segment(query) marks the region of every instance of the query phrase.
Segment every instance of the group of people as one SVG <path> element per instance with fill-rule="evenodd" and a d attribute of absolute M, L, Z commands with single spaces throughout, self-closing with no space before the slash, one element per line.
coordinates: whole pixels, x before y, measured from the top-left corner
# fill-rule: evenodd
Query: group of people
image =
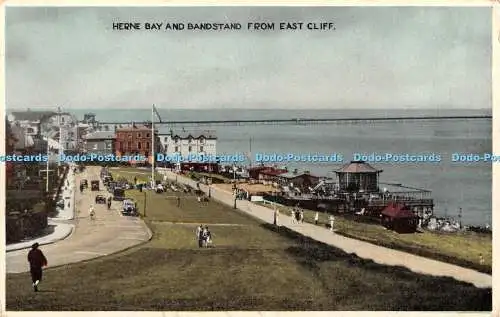
<path fill-rule="evenodd" d="M 299 207 L 295 207 L 295 208 L 291 210 L 292 223 L 303 223 L 304 221 L 304 212 L 303 210 L 298 208 Z"/>
<path fill-rule="evenodd" d="M 203 247 L 208 247 L 213 245 L 212 237 L 211 233 L 208 228 L 208 226 L 203 227 L 203 225 L 201 225 L 197 228 L 196 233 L 196 238 L 198 241 L 198 245 L 200 248 Z"/>

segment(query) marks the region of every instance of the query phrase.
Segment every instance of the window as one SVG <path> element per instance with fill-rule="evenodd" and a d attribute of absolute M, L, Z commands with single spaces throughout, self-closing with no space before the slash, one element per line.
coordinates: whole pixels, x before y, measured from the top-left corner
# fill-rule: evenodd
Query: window
<path fill-rule="evenodd" d="M 179 152 L 179 147 L 177 146 L 176 145 L 174 153 L 175 151 L 176 153 Z"/>
<path fill-rule="evenodd" d="M 138 133 L 138 138 L 142 138 L 142 134 L 140 133 Z"/>
<path fill-rule="evenodd" d="M 188 138 L 188 142 L 191 143 L 192 143 L 193 139 L 191 136 Z"/>
<path fill-rule="evenodd" d="M 132 147 L 132 142 L 130 141 L 129 140 L 127 145 L 128 149 L 131 149 Z"/>
<path fill-rule="evenodd" d="M 139 149 L 141 149 L 142 145 L 141 146 L 141 142 L 138 142 L 137 147 Z"/>
<path fill-rule="evenodd" d="M 164 142 L 168 142 L 168 137 L 165 137 L 164 140 Z"/>
<path fill-rule="evenodd" d="M 132 133 L 129 133 L 128 136 L 129 139 L 132 139 Z"/>
<path fill-rule="evenodd" d="M 192 152 L 192 146 L 189 146 L 188 148 L 188 152 Z"/>
<path fill-rule="evenodd" d="M 200 152 L 204 152 L 204 147 L 202 146 L 200 146 Z"/>
<path fill-rule="evenodd" d="M 150 133 L 147 133 L 146 136 L 148 138 L 150 138 Z"/>
<path fill-rule="evenodd" d="M 92 150 L 93 149 L 94 150 L 98 150 L 98 144 L 97 143 L 93 144 Z"/>
<path fill-rule="evenodd" d="M 146 142 L 146 149 L 149 149 L 150 147 L 150 146 L 149 142 Z"/>
<path fill-rule="evenodd" d="M 199 144 L 204 144 L 205 142 L 205 140 L 202 136 L 199 141 L 201 143 Z"/>

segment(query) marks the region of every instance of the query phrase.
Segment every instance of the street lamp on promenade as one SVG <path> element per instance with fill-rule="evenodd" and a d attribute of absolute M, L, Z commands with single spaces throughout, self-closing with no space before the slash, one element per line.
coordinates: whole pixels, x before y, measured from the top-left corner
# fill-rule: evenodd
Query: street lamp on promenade
<path fill-rule="evenodd" d="M 237 189 L 235 189 L 234 194 L 234 209 L 237 209 Z"/>
<path fill-rule="evenodd" d="M 144 217 L 146 217 L 147 204 L 147 200 L 146 191 L 144 191 Z"/>
<path fill-rule="evenodd" d="M 236 185 L 236 176 L 235 178 L 236 172 L 236 167 L 237 166 L 233 165 L 233 176 L 234 192 L 234 209 L 237 209 L 237 199 L 238 189 Z"/>

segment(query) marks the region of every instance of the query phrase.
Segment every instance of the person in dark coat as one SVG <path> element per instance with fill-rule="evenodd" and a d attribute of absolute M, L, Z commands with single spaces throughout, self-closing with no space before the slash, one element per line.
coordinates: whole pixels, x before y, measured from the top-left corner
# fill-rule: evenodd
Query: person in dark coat
<path fill-rule="evenodd" d="M 42 267 L 47 266 L 47 260 L 42 251 L 38 248 L 40 244 L 34 243 L 31 249 L 28 254 L 28 261 L 30 265 L 30 270 L 34 291 L 37 292 L 38 290 L 38 285 L 42 280 Z"/>

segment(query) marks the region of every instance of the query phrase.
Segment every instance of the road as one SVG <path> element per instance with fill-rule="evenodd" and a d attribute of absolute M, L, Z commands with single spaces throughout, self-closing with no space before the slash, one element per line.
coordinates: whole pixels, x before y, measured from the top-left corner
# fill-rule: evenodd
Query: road
<path fill-rule="evenodd" d="M 75 176 L 76 188 L 79 188 L 80 180 L 84 178 L 88 180 L 89 187 L 81 194 L 78 189 L 75 195 L 76 209 L 75 219 L 66 221 L 75 225 L 72 235 L 63 240 L 41 247 L 47 258 L 50 267 L 73 263 L 115 253 L 147 241 L 151 238 L 151 231 L 140 218 L 122 216 L 120 212 L 121 202 L 117 201 L 113 202 L 111 210 L 108 210 L 105 204 L 96 205 L 95 200 L 96 195 L 100 194 L 106 197 L 109 195 L 100 181 L 100 191 L 90 191 L 90 180 L 99 180 L 100 167 L 87 167 L 86 171 Z M 6 263 L 7 273 L 17 273 L 29 271 L 26 257 L 28 250 L 11 251 L 6 254 Z M 91 204 L 95 205 L 96 217 L 95 221 L 91 220 L 88 212 Z"/>

